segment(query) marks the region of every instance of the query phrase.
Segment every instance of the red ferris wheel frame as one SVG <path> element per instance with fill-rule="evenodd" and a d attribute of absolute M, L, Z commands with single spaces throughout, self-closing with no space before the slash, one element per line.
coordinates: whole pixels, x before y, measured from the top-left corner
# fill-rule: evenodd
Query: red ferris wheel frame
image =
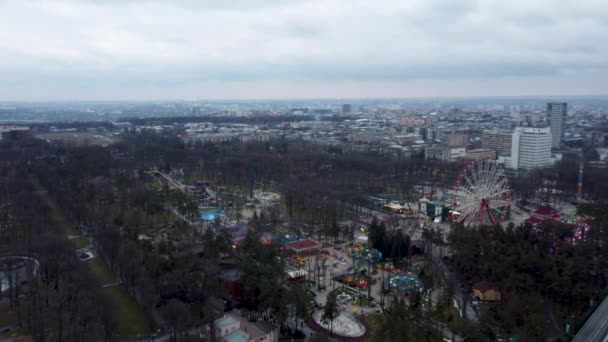
<path fill-rule="evenodd" d="M 459 199 L 468 198 L 469 202 L 466 205 L 466 211 L 459 214 L 453 221 L 471 224 L 474 222 L 480 225 L 487 224 L 497 224 L 503 221 L 506 216 L 506 212 L 500 212 L 503 209 L 509 210 L 511 195 L 511 191 L 508 180 L 504 172 L 502 165 L 494 161 L 484 160 L 480 161 L 471 161 L 461 170 L 451 190 L 451 207 L 454 212 L 459 208 Z"/>

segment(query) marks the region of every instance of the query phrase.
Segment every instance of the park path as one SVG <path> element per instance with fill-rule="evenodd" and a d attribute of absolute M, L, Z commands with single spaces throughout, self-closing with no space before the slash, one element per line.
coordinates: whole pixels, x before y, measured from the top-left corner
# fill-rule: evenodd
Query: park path
<path fill-rule="evenodd" d="M 111 271 L 105 263 L 99 256 L 95 256 L 93 259 L 83 262 L 87 263 L 89 269 L 94 276 L 99 286 L 103 288 L 105 294 L 114 304 L 115 312 L 118 318 L 118 333 L 121 335 L 135 336 L 150 333 L 150 324 L 144 312 L 128 292 L 122 283 L 115 286 L 104 287 L 104 285 L 112 282 L 116 282 L 116 277 Z M 81 235 L 74 223 L 70 221 L 63 211 L 38 180 L 34 178 L 32 182 L 36 190 L 36 194 L 42 202 L 49 210 L 49 220 L 52 225 L 61 232 L 74 248 L 74 254 L 79 247 L 74 238 L 69 240 L 68 235 Z"/>

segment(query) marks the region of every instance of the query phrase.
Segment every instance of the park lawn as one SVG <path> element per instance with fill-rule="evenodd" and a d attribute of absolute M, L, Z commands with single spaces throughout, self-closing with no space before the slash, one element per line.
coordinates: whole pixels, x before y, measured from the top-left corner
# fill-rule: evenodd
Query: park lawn
<path fill-rule="evenodd" d="M 114 309 L 118 318 L 119 326 L 119 334 L 122 336 L 132 336 L 140 334 L 147 334 L 151 330 L 149 322 L 144 312 L 129 294 L 122 285 L 104 287 L 104 292 L 114 303 Z M 42 186 L 36 178 L 31 181 L 38 190 L 37 193 L 43 202 L 50 210 L 49 219 L 51 223 L 67 235 L 78 235 L 80 234 L 74 225 L 68 219 L 63 212 Z M 92 259 L 87 261 L 90 270 L 96 277 L 99 286 L 115 282 L 116 278 L 107 265 L 97 255 Z M 75 248 L 79 248 L 77 239 L 71 239 L 72 243 Z"/>
<path fill-rule="evenodd" d="M 90 245 L 89 240 L 88 238 L 81 236 L 79 236 L 72 239 L 70 239 L 77 249 L 83 248 L 88 246 Z"/>
<path fill-rule="evenodd" d="M 17 323 L 17 316 L 15 312 L 9 308 L 9 303 L 7 302 L 2 302 L 4 303 L 0 303 L 0 327 L 15 324 Z"/>
<path fill-rule="evenodd" d="M 372 337 L 375 335 L 378 329 L 382 316 L 382 314 L 376 313 L 372 313 L 374 314 L 369 314 L 365 316 L 365 320 L 367 323 L 369 327 L 370 331 L 369 336 Z"/>
<path fill-rule="evenodd" d="M 13 341 L 28 342 L 33 341 L 32 337 L 26 332 L 24 328 L 20 328 L 18 327 L 6 332 L 0 332 L 0 341 Z"/>
<path fill-rule="evenodd" d="M 363 307 L 371 307 L 371 301 L 367 296 L 363 297 L 363 295 L 360 300 L 360 301 L 359 305 Z"/>
<path fill-rule="evenodd" d="M 123 285 L 118 285 L 114 286 L 109 286 L 104 288 L 105 293 L 117 303 L 116 307 L 116 312 L 118 323 L 118 331 L 120 336 L 132 336 L 150 334 L 151 332 L 151 328 L 148 320 L 144 312 L 127 291 Z"/>
<path fill-rule="evenodd" d="M 86 261 L 88 265 L 90 270 L 94 273 L 97 278 L 102 284 L 102 285 L 110 283 L 116 282 L 116 278 L 107 265 L 98 255 L 87 261 Z"/>
<path fill-rule="evenodd" d="M 55 202 L 48 198 L 48 194 L 42 196 L 45 198 L 45 202 L 51 210 L 50 217 L 51 222 L 57 226 L 67 235 L 79 235 L 80 233 L 73 224 L 70 224 L 68 220 L 57 206 Z"/>
<path fill-rule="evenodd" d="M 43 202 L 50 210 L 49 218 L 51 222 L 59 228 L 67 235 L 80 235 L 80 232 L 76 228 L 74 224 L 69 222 L 62 211 L 48 193 L 42 186 L 37 179 L 33 178 L 32 182 L 35 188 L 37 189 L 36 194 L 40 197 Z"/>

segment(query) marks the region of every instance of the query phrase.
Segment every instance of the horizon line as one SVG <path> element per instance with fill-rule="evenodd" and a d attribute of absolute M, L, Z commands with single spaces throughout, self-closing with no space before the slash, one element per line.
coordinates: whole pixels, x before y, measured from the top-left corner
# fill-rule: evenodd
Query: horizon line
<path fill-rule="evenodd" d="M 525 99 L 552 98 L 602 98 L 604 97 L 608 99 L 608 94 L 598 94 L 570 95 L 564 94 L 562 95 L 465 95 L 443 96 L 430 96 L 396 97 L 392 96 L 382 97 L 311 97 L 292 98 L 288 97 L 276 98 L 221 98 L 207 99 L 203 98 L 195 99 L 188 99 L 184 98 L 180 99 L 85 99 L 70 100 L 66 99 L 55 99 L 41 100 L 37 99 L 29 100 L 8 100 L 0 99 L 0 104 L 5 103 L 63 103 L 67 102 L 78 103 L 105 102 L 121 103 L 130 102 L 220 102 L 235 101 L 240 102 L 251 101 L 255 102 L 272 101 L 342 101 L 354 100 L 356 101 L 383 100 L 442 100 L 465 99 L 516 99 L 520 98 Z"/>

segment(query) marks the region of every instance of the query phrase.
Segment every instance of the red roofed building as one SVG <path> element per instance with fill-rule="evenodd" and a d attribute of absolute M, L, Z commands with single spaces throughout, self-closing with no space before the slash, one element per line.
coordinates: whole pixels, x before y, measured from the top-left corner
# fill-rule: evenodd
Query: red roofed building
<path fill-rule="evenodd" d="M 318 241 L 310 239 L 303 239 L 305 240 L 300 240 L 288 243 L 284 247 L 286 251 L 300 255 L 307 255 L 314 254 L 319 252 L 322 246 Z"/>
<path fill-rule="evenodd" d="M 240 299 L 245 293 L 244 287 L 241 282 L 242 273 L 235 269 L 231 269 L 223 272 L 219 275 L 219 282 L 221 287 L 233 298 Z"/>
<path fill-rule="evenodd" d="M 561 218 L 561 214 L 560 214 L 554 209 L 550 207 L 546 206 L 541 206 L 534 212 L 530 218 L 525 221 L 533 224 L 537 224 L 541 222 L 550 221 L 554 221 L 558 222 Z"/>

